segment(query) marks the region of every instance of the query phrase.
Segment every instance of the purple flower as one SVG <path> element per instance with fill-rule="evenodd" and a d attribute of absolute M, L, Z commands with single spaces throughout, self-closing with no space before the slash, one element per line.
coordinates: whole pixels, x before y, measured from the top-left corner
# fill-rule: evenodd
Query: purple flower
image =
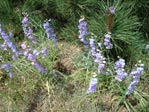
<path fill-rule="evenodd" d="M 107 50 L 108 49 L 112 49 L 113 48 L 113 44 L 112 46 L 110 39 L 111 39 L 111 33 L 109 32 L 103 37 L 105 37 L 104 40 L 104 44 Z"/>
<path fill-rule="evenodd" d="M 149 51 L 149 44 L 146 45 L 146 50 Z"/>
<path fill-rule="evenodd" d="M 93 60 L 97 63 L 100 63 L 101 58 L 103 58 L 103 57 L 100 52 L 98 53 L 96 53 L 95 56 L 95 60 Z"/>
<path fill-rule="evenodd" d="M 7 46 L 5 42 L 0 46 L 2 50 L 7 50 Z"/>
<path fill-rule="evenodd" d="M 112 5 L 109 9 L 109 10 L 111 14 L 115 14 L 115 9 Z"/>
<path fill-rule="evenodd" d="M 82 17 L 79 21 L 78 30 L 79 28 L 79 38 L 80 40 L 85 46 L 87 48 L 90 46 L 88 45 L 89 43 L 85 38 L 85 36 L 89 34 L 89 32 L 87 30 L 87 23 L 84 19 L 84 17 Z"/>
<path fill-rule="evenodd" d="M 4 63 L 6 64 L 2 64 L 1 68 L 7 69 L 6 70 L 6 72 L 11 72 L 9 71 L 13 68 L 12 67 L 9 63 Z"/>
<path fill-rule="evenodd" d="M 9 74 L 8 74 L 11 79 L 14 75 L 13 73 L 9 72 Z"/>
<path fill-rule="evenodd" d="M 55 48 L 57 40 L 56 38 L 56 35 L 53 28 L 52 29 L 51 23 L 50 25 L 51 20 L 47 21 L 46 20 L 43 24 L 43 27 L 45 31 L 48 38 L 52 40 L 54 44 L 53 45 Z"/>
<path fill-rule="evenodd" d="M 128 95 L 134 92 L 135 89 L 133 85 L 131 83 L 128 87 L 128 89 L 126 93 L 126 95 Z"/>
<path fill-rule="evenodd" d="M 27 39 L 31 39 L 33 44 L 37 44 L 37 41 L 35 40 L 35 36 L 33 36 L 33 30 L 32 30 L 30 26 L 29 28 L 29 21 L 27 16 L 23 18 L 22 23 L 24 34 L 29 38 Z"/>
<path fill-rule="evenodd" d="M 115 78 L 115 79 L 121 82 L 128 74 L 125 72 L 124 68 L 125 64 L 125 60 L 121 58 L 119 58 L 119 60 L 115 62 L 115 66 L 116 74 L 117 74 Z"/>
<path fill-rule="evenodd" d="M 26 49 L 27 47 L 26 43 L 22 43 L 21 46 L 22 49 Z"/>
<path fill-rule="evenodd" d="M 31 61 L 36 61 L 37 60 L 35 55 L 34 55 L 30 53 L 28 55 L 28 60 Z"/>
<path fill-rule="evenodd" d="M 29 23 L 28 17 L 24 17 L 22 21 L 22 23 L 24 27 L 28 27 L 28 23 Z"/>
<path fill-rule="evenodd" d="M 9 38 L 8 34 L 4 31 L 3 30 L 0 32 L 2 37 L 4 41 L 4 43 L 8 44 L 7 45 L 12 51 L 14 53 L 18 56 L 19 54 L 19 52 L 16 47 L 13 43 Z M 0 46 L 3 47 L 5 46 Z"/>
<path fill-rule="evenodd" d="M 15 55 L 12 55 L 12 59 L 15 60 L 16 60 L 16 59 Z"/>
<path fill-rule="evenodd" d="M 42 49 L 41 52 L 41 54 L 42 52 L 44 56 L 48 56 L 48 49 L 46 47 Z"/>
<path fill-rule="evenodd" d="M 143 66 L 145 65 L 143 64 L 138 64 L 136 68 L 137 69 L 133 69 L 130 74 L 130 75 L 133 79 L 128 87 L 128 89 L 126 93 L 126 95 L 128 95 L 134 92 L 135 88 L 135 87 L 139 82 L 140 76 L 143 72 L 144 70 Z"/>
<path fill-rule="evenodd" d="M 105 63 L 99 63 L 98 66 L 98 74 L 100 74 L 105 67 Z"/>
<path fill-rule="evenodd" d="M 120 82 L 125 78 L 128 74 L 122 70 L 117 70 L 116 72 L 117 74 L 115 78 L 117 80 Z"/>
<path fill-rule="evenodd" d="M 92 93 L 96 91 L 96 88 L 98 80 L 97 77 L 95 77 L 93 76 L 90 81 L 88 90 L 86 92 L 87 94 Z"/>
<path fill-rule="evenodd" d="M 37 62 L 33 62 L 31 63 L 39 72 L 43 73 L 46 73 L 47 75 L 47 70 L 46 70 Z"/>
<path fill-rule="evenodd" d="M 29 50 L 27 48 L 23 53 L 24 56 L 28 56 Z"/>
<path fill-rule="evenodd" d="M 45 30 L 46 34 L 49 39 L 51 38 L 51 39 L 56 37 L 56 34 L 55 34 L 53 29 L 50 23 L 52 21 L 46 21 L 43 23 L 43 27 Z"/>
<path fill-rule="evenodd" d="M 35 49 L 34 51 L 33 49 L 33 55 L 37 56 L 41 53 L 39 51 Z"/>
<path fill-rule="evenodd" d="M 115 62 L 115 69 L 122 68 L 125 66 L 125 60 L 121 58 L 119 60 Z"/>
<path fill-rule="evenodd" d="M 89 43 L 91 48 L 91 52 L 92 56 L 95 56 L 96 54 L 96 50 L 94 42 L 94 38 L 93 37 L 88 40 L 90 40 Z"/>

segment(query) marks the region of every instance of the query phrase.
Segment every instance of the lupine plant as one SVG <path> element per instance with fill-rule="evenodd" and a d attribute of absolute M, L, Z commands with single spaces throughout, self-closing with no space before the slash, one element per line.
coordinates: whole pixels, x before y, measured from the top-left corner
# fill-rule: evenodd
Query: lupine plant
<path fill-rule="evenodd" d="M 144 64 L 140 63 L 137 65 L 136 64 L 136 68 L 131 71 L 130 75 L 132 78 L 133 79 L 128 87 L 128 92 L 127 90 L 126 95 L 128 95 L 134 92 L 136 84 L 137 86 L 138 84 L 140 79 L 140 75 L 143 73 L 144 69 L 143 66 L 144 68 Z"/>
<path fill-rule="evenodd" d="M 33 42 L 31 43 L 37 44 L 37 42 L 36 38 L 33 34 L 33 29 L 29 26 L 29 22 L 28 15 L 26 15 L 22 20 L 22 24 L 24 33 L 27 38 L 28 36 L 28 40 L 29 39 Z"/>
<path fill-rule="evenodd" d="M 128 74 L 126 73 L 124 68 L 125 64 L 125 60 L 121 58 L 119 58 L 119 60 L 115 62 L 115 66 L 116 74 L 117 74 L 115 78 L 117 80 L 121 82 Z"/>
<path fill-rule="evenodd" d="M 54 31 L 54 30 L 51 25 L 51 20 L 47 20 L 49 21 L 45 21 L 43 24 L 43 27 L 45 31 L 46 35 L 48 38 L 49 40 L 50 38 L 53 42 L 53 46 L 56 46 L 56 41 L 57 41 L 55 32 Z"/>
<path fill-rule="evenodd" d="M 86 38 L 84 37 L 86 36 L 90 33 L 87 31 L 87 21 L 86 23 L 85 19 L 83 15 L 79 21 L 78 30 L 79 28 L 79 37 L 80 41 L 84 44 L 85 48 L 88 48 L 89 46 L 89 44 Z"/>

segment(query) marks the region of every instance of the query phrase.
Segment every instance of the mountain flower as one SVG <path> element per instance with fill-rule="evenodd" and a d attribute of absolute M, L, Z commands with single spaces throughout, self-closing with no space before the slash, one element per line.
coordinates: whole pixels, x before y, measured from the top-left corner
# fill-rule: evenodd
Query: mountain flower
<path fill-rule="evenodd" d="M 89 86 L 89 87 L 86 92 L 88 94 L 92 93 L 96 91 L 97 85 L 98 80 L 96 76 L 93 76 L 90 81 Z"/>

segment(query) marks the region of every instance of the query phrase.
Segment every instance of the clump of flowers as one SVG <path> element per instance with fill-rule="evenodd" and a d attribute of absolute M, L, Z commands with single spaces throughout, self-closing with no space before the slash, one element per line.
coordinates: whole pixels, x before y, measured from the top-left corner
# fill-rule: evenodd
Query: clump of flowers
<path fill-rule="evenodd" d="M 94 41 L 95 41 L 93 36 L 88 40 L 90 40 L 89 43 L 91 50 L 91 55 L 94 56 L 95 60 L 94 60 L 98 65 L 98 74 L 101 74 L 103 70 L 105 67 L 106 62 L 104 56 L 103 56 L 101 51 L 98 49 L 96 51 L 96 47 Z M 98 43 L 99 47 L 101 47 L 101 45 L 102 44 Z"/>
<path fill-rule="evenodd" d="M 90 81 L 88 90 L 86 92 L 87 94 L 95 92 L 97 87 L 98 80 L 96 76 L 97 75 L 93 75 L 93 76 Z"/>
<path fill-rule="evenodd" d="M 144 70 L 143 66 L 144 68 L 144 64 L 139 63 L 136 68 L 131 71 L 130 75 L 132 78 L 133 79 L 128 87 L 128 89 L 126 93 L 126 95 L 128 95 L 134 92 L 135 88 L 135 87 L 139 82 L 140 76 L 143 72 Z"/>
<path fill-rule="evenodd" d="M 125 66 L 125 60 L 121 58 L 119 58 L 119 60 L 115 62 L 115 66 L 116 74 L 117 74 L 115 78 L 117 80 L 121 82 L 128 74 L 126 73 L 124 68 Z"/>
<path fill-rule="evenodd" d="M 89 32 L 87 30 L 87 22 L 83 19 L 86 19 L 82 16 L 80 20 L 79 21 L 78 30 L 79 28 L 79 37 L 80 41 L 84 44 L 85 48 L 88 48 L 89 46 L 89 44 L 85 37 L 85 36 L 89 34 Z"/>
<path fill-rule="evenodd" d="M 94 40 L 93 36 L 89 39 L 89 43 L 91 48 L 91 55 L 94 56 L 96 55 L 96 51 L 95 42 L 94 44 L 95 38 Z"/>
<path fill-rule="evenodd" d="M 111 37 L 111 33 L 109 31 L 104 37 L 104 44 L 107 50 L 108 49 L 112 49 L 113 48 L 113 44 L 111 44 L 111 40 L 109 40 L 113 37 Z"/>
<path fill-rule="evenodd" d="M 24 50 L 23 54 L 26 58 L 27 56 L 27 58 L 31 63 L 39 72 L 47 74 L 47 70 L 46 69 L 42 67 L 42 65 L 38 62 L 37 57 L 40 53 L 39 51 L 35 49 L 36 50 L 31 51 L 33 50 L 29 49 L 29 48 L 25 42 L 21 44 L 22 49 Z M 43 51 L 40 52 L 47 53 L 46 51 L 43 52 Z M 47 49 L 44 48 L 45 51 Z"/>
<path fill-rule="evenodd" d="M 10 63 L 4 63 L 6 64 L 2 64 L 1 67 L 1 68 L 6 70 L 6 71 L 9 75 L 10 78 L 15 74 L 11 73 L 12 65 L 11 67 Z"/>
<path fill-rule="evenodd" d="M 25 16 L 22 21 L 22 24 L 24 33 L 28 38 L 28 39 L 32 40 L 33 45 L 34 44 L 37 44 L 36 38 L 37 37 L 33 36 L 33 30 L 30 26 L 29 28 L 29 21 L 28 16 Z"/>
<path fill-rule="evenodd" d="M 51 39 L 53 41 L 54 45 L 55 46 L 56 46 L 57 38 L 56 40 L 56 35 L 53 28 L 52 28 L 51 24 L 51 20 L 47 20 L 49 21 L 45 21 L 43 24 L 43 27 L 46 33 L 46 37 L 47 35 L 48 39 Z"/>
<path fill-rule="evenodd" d="M 14 43 L 9 39 L 9 35 L 1 28 L 1 23 L 0 26 L 0 32 L 1 36 L 4 41 L 4 42 L 1 46 L 1 47 L 3 50 L 7 50 L 7 46 L 11 49 L 13 53 L 15 53 L 16 56 L 20 55 L 19 54 L 19 52 L 16 47 Z"/>

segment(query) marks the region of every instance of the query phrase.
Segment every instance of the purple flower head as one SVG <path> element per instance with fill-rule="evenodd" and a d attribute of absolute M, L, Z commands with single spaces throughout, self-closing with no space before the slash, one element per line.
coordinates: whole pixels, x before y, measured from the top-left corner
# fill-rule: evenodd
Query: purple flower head
<path fill-rule="evenodd" d="M 100 74 L 105 67 L 105 63 L 99 63 L 98 66 L 98 74 Z"/>
<path fill-rule="evenodd" d="M 145 68 L 140 67 L 136 67 L 138 68 L 132 70 L 130 74 L 131 77 L 139 76 L 138 77 L 143 73 L 144 69 Z"/>
<path fill-rule="evenodd" d="M 95 77 L 93 76 L 90 81 L 88 90 L 86 92 L 87 94 L 92 93 L 96 91 L 96 88 L 98 80 L 97 77 Z"/>
<path fill-rule="evenodd" d="M 15 75 L 13 73 L 9 72 L 9 77 L 11 78 Z"/>
<path fill-rule="evenodd" d="M 144 70 L 143 66 L 145 65 L 140 63 L 139 63 L 136 68 L 131 71 L 130 75 L 133 79 L 130 84 L 126 93 L 126 95 L 128 95 L 134 92 L 135 88 L 135 87 L 139 82 L 140 76 L 143 72 Z"/>
<path fill-rule="evenodd" d="M 33 55 L 37 56 L 41 53 L 39 51 L 35 49 L 34 51 L 33 49 Z"/>
<path fill-rule="evenodd" d="M 34 55 L 30 53 L 28 55 L 28 60 L 31 61 L 36 61 L 37 60 L 35 55 Z"/>
<path fill-rule="evenodd" d="M 115 14 L 115 9 L 112 5 L 109 9 L 109 10 L 111 14 Z"/>
<path fill-rule="evenodd" d="M 43 28 L 46 29 L 48 29 L 50 25 L 51 24 L 47 21 L 46 20 L 43 24 Z"/>
<path fill-rule="evenodd" d="M 29 50 L 27 48 L 23 53 L 24 56 L 28 56 Z"/>
<path fill-rule="evenodd" d="M 50 21 L 46 21 L 43 23 L 43 27 L 45 31 L 48 38 L 51 39 L 55 39 L 56 38 L 56 34 L 55 34 L 53 29 L 50 23 L 52 21 L 48 20 Z"/>
<path fill-rule="evenodd" d="M 95 44 L 94 43 L 95 39 L 93 37 L 88 40 L 90 40 L 89 43 L 91 48 L 95 48 Z"/>
<path fill-rule="evenodd" d="M 34 39 L 32 39 L 32 43 L 35 44 L 39 43 Z"/>
<path fill-rule="evenodd" d="M 1 45 L 0 44 L 0 48 L 3 50 L 7 50 L 7 46 L 5 42 Z"/>
<path fill-rule="evenodd" d="M 42 73 L 46 73 L 47 75 L 47 70 L 44 69 L 39 63 L 34 61 L 34 62 L 31 63 L 38 71 Z"/>
<path fill-rule="evenodd" d="M 115 62 L 115 69 L 122 68 L 125 66 L 125 60 L 121 58 L 119 60 Z"/>
<path fill-rule="evenodd" d="M 21 48 L 24 49 L 28 48 L 27 47 L 27 44 L 25 42 L 21 44 Z"/>
<path fill-rule="evenodd" d="M 47 21 L 46 20 L 43 24 L 43 27 L 45 31 L 46 35 L 48 38 L 49 40 L 50 38 L 53 42 L 53 46 L 56 47 L 56 41 L 57 43 L 56 35 L 53 28 L 52 29 L 51 23 L 50 25 L 51 20 Z"/>
<path fill-rule="evenodd" d="M 12 51 L 14 53 L 18 56 L 19 54 L 19 52 L 16 47 L 14 43 L 10 40 L 8 34 L 4 31 L 2 31 L 0 32 L 2 37 L 4 41 L 7 45 Z"/>
<path fill-rule="evenodd" d="M 125 64 L 125 60 L 121 58 L 119 58 L 119 60 L 115 62 L 115 66 L 116 74 L 117 74 L 115 78 L 115 79 L 121 82 L 128 74 L 125 72 L 124 68 Z"/>
<path fill-rule="evenodd" d="M 12 55 L 12 59 L 15 60 L 16 60 L 16 59 L 15 55 Z"/>
<path fill-rule="evenodd" d="M 97 63 L 100 63 L 101 58 L 103 58 L 103 57 L 100 52 L 98 53 L 96 53 L 95 58 L 95 60 L 93 60 Z"/>
<path fill-rule="evenodd" d="M 149 51 L 149 44 L 146 45 L 146 50 Z"/>
<path fill-rule="evenodd" d="M 120 82 L 125 78 L 128 74 L 122 70 L 117 70 L 116 72 L 117 74 L 115 78 L 117 80 Z"/>
<path fill-rule="evenodd" d="M 126 93 L 126 95 L 128 95 L 134 92 L 135 88 L 134 89 L 134 85 L 130 84 L 128 87 L 128 89 Z"/>
<path fill-rule="evenodd" d="M 42 49 L 41 52 L 44 56 L 48 56 L 48 49 L 46 47 Z"/>
<path fill-rule="evenodd" d="M 27 34 L 28 38 L 33 39 L 31 38 L 35 38 L 31 35 L 33 34 L 33 30 L 29 27 Z"/>
<path fill-rule="evenodd" d="M 110 40 L 111 38 L 111 33 L 109 31 L 104 37 L 104 44 L 107 50 L 108 49 L 112 49 L 113 47 L 113 43 L 112 45 Z"/>
<path fill-rule="evenodd" d="M 23 18 L 22 23 L 23 29 L 25 36 L 27 36 L 28 39 L 31 39 L 33 44 L 37 44 L 37 41 L 34 39 L 37 37 L 33 36 L 33 30 L 29 25 L 29 21 L 27 16 Z"/>
<path fill-rule="evenodd" d="M 4 63 L 6 64 L 2 64 L 1 68 L 3 68 L 7 71 L 5 72 L 11 72 L 9 71 L 13 68 L 12 67 L 9 63 Z"/>
<path fill-rule="evenodd" d="M 27 16 L 25 16 L 22 21 L 23 27 L 28 27 L 28 25 L 29 21 Z"/>
<path fill-rule="evenodd" d="M 90 46 L 88 45 L 89 43 L 85 38 L 85 36 L 89 34 L 89 32 L 87 30 L 87 23 L 84 19 L 84 17 L 82 17 L 79 21 L 78 30 L 79 28 L 79 38 L 80 40 L 85 46 L 87 48 Z"/>

